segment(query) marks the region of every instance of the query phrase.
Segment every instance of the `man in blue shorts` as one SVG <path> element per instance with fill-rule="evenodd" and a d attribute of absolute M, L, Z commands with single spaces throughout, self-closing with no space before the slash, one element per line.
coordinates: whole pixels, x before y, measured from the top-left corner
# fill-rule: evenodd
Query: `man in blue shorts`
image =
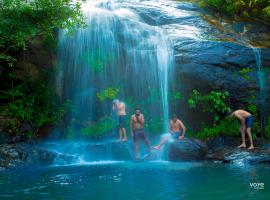
<path fill-rule="evenodd" d="M 119 139 L 120 143 L 122 140 L 123 142 L 127 141 L 126 128 L 126 108 L 125 103 L 120 101 L 117 99 L 116 98 L 113 102 L 112 108 L 115 113 L 116 111 L 118 118 L 118 123 L 119 135 Z"/>
<path fill-rule="evenodd" d="M 242 142 L 239 148 L 246 148 L 245 134 L 246 132 L 248 136 L 250 141 L 250 147 L 248 148 L 249 150 L 254 149 L 253 141 L 252 137 L 251 130 L 253 126 L 253 118 L 252 114 L 244 110 L 240 109 L 233 111 L 230 115 L 231 117 L 235 117 L 239 120 L 241 124 L 240 131 L 242 139 Z"/>

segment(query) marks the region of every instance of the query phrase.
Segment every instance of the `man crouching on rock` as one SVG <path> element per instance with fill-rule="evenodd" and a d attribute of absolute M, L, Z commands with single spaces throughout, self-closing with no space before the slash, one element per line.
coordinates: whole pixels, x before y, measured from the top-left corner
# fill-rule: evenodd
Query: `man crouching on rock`
<path fill-rule="evenodd" d="M 241 125 L 240 130 L 241 135 L 242 139 L 242 142 L 239 148 L 246 148 L 245 135 L 245 133 L 247 133 L 250 141 L 250 147 L 248 148 L 249 150 L 254 149 L 253 141 L 252 137 L 251 130 L 253 126 L 253 115 L 248 112 L 244 110 L 240 109 L 232 112 L 230 114 L 231 117 L 235 117 L 240 120 Z"/>
<path fill-rule="evenodd" d="M 184 138 L 186 130 L 186 128 L 182 121 L 175 115 L 173 115 L 172 119 L 170 121 L 170 129 L 169 133 L 163 135 L 161 140 L 160 144 L 154 147 L 154 149 L 160 150 L 162 146 L 170 140 L 178 140 L 176 139 L 182 140 Z M 182 131 L 182 135 L 181 133 Z"/>
<path fill-rule="evenodd" d="M 140 139 L 140 138 L 144 140 L 148 148 L 149 157 L 151 154 L 151 147 L 150 142 L 143 128 L 144 122 L 144 116 L 141 112 L 139 108 L 136 108 L 135 112 L 136 113 L 132 115 L 130 119 L 130 126 L 131 134 L 134 140 L 135 146 L 135 159 L 138 159 L 138 149 L 139 151 L 138 139 Z"/>

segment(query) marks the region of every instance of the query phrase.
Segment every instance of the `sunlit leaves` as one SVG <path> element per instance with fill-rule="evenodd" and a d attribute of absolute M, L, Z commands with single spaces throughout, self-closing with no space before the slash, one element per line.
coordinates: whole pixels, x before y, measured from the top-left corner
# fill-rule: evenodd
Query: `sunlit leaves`
<path fill-rule="evenodd" d="M 270 2 L 267 0 L 200 0 L 200 5 L 207 6 L 208 6 L 215 9 L 216 10 L 221 14 L 225 14 L 233 16 L 255 17 L 263 17 L 267 20 L 270 20 Z"/>
<path fill-rule="evenodd" d="M 249 76 L 249 73 L 253 71 L 251 68 L 244 68 L 239 71 L 239 72 L 242 77 L 248 80 L 252 77 Z"/>
<path fill-rule="evenodd" d="M 114 87 L 109 87 L 97 93 L 97 97 L 98 97 L 100 101 L 103 101 L 107 99 L 111 100 L 115 99 L 120 90 L 120 88 Z"/>
<path fill-rule="evenodd" d="M 14 0 L 2 0 L 0 3 L 0 62 L 3 66 L 14 66 L 15 62 L 14 55 L 19 51 L 26 50 L 29 41 L 30 41 L 37 36 L 43 36 L 43 38 L 53 38 L 55 34 L 55 30 L 59 28 L 66 29 L 70 32 L 74 32 L 78 27 L 85 26 L 85 22 L 80 10 L 80 4 L 77 3 L 73 5 L 71 4 L 72 0 L 34 0 L 30 1 Z"/>

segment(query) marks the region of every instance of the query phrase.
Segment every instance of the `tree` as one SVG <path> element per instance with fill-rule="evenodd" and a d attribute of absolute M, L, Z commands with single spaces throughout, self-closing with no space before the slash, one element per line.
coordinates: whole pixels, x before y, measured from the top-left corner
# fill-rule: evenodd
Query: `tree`
<path fill-rule="evenodd" d="M 16 61 L 15 56 L 19 51 L 26 50 L 27 48 L 28 41 L 38 36 L 42 36 L 44 38 L 54 38 L 54 33 L 56 29 L 67 29 L 71 32 L 73 32 L 79 27 L 85 25 L 83 16 L 82 16 L 79 3 L 71 4 L 71 0 L 2 0 L 0 2 L 0 68 L 13 67 Z"/>

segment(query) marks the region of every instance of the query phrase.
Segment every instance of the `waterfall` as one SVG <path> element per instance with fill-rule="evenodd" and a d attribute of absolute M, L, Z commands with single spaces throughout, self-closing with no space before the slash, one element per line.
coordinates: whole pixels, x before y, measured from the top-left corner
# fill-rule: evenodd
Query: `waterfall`
<path fill-rule="evenodd" d="M 69 116 L 70 126 L 80 128 L 88 124 L 110 116 L 112 99 L 117 98 L 126 103 L 129 116 L 133 111 L 135 106 L 140 106 L 146 117 L 146 123 L 151 124 L 160 123 L 162 127 L 160 131 L 165 131 L 167 127 L 169 115 L 168 94 L 168 70 L 173 64 L 173 52 L 170 41 L 166 36 L 165 30 L 157 26 L 147 24 L 136 12 L 132 7 L 132 1 L 109 1 L 91 1 L 82 5 L 82 9 L 87 19 L 88 28 L 84 29 L 80 29 L 74 36 L 67 36 L 64 30 L 59 33 L 59 51 L 58 49 L 59 65 L 58 82 L 62 84 L 62 93 L 63 99 L 72 101 L 74 112 Z"/>
<path fill-rule="evenodd" d="M 264 115 L 265 111 L 264 108 L 266 95 L 265 97 L 265 77 L 263 68 L 262 64 L 261 51 L 259 48 L 252 47 L 253 51 L 255 55 L 257 70 L 258 79 L 259 89 L 259 102 L 260 120 L 261 136 L 264 135 L 265 131 L 265 117 Z"/>

